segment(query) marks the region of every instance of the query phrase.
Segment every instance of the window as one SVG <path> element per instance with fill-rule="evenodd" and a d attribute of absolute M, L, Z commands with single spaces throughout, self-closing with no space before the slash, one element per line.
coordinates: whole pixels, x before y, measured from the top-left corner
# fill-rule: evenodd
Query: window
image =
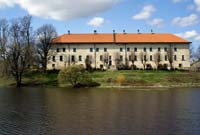
<path fill-rule="evenodd" d="M 144 48 L 143 51 L 146 52 L 146 48 Z"/>
<path fill-rule="evenodd" d="M 137 56 L 135 56 L 134 60 L 137 61 Z"/>
<path fill-rule="evenodd" d="M 104 52 L 107 52 L 107 48 L 104 48 Z"/>
<path fill-rule="evenodd" d="M 60 61 L 63 61 L 63 56 L 60 56 Z"/>
<path fill-rule="evenodd" d="M 103 61 L 103 55 L 100 55 L 100 61 Z"/>
<path fill-rule="evenodd" d="M 76 48 L 73 48 L 73 52 L 76 52 Z"/>
<path fill-rule="evenodd" d="M 52 68 L 55 68 L 55 64 L 52 64 Z"/>
<path fill-rule="evenodd" d="M 75 62 L 75 56 L 73 54 L 71 57 L 71 61 L 74 62 Z"/>
<path fill-rule="evenodd" d="M 120 55 L 120 60 L 123 61 L 123 57 L 124 56 Z"/>
<path fill-rule="evenodd" d="M 167 48 L 164 48 L 164 51 L 167 52 Z"/>
<path fill-rule="evenodd" d="M 58 47 L 57 50 L 58 53 L 60 51 Z"/>
<path fill-rule="evenodd" d="M 93 48 L 90 48 L 90 52 L 93 52 Z"/>
<path fill-rule="evenodd" d="M 79 55 L 79 61 L 82 61 L 82 57 L 83 56 Z"/>
<path fill-rule="evenodd" d="M 130 48 L 127 48 L 127 52 L 130 52 Z"/>
<path fill-rule="evenodd" d="M 66 48 L 63 48 L 63 52 L 67 51 L 66 50 Z"/>
<path fill-rule="evenodd" d="M 152 55 L 150 55 L 150 61 L 154 60 L 153 59 Z"/>
<path fill-rule="evenodd" d="M 146 55 L 144 55 L 144 61 L 147 61 Z"/>
<path fill-rule="evenodd" d="M 123 48 L 120 48 L 120 52 L 123 52 Z"/>
<path fill-rule="evenodd" d="M 176 61 L 177 60 L 177 56 L 175 54 L 174 56 L 174 60 Z"/>
<path fill-rule="evenodd" d="M 185 61 L 185 58 L 183 54 L 182 57 L 182 61 Z"/>
<path fill-rule="evenodd" d="M 109 56 L 109 60 L 112 60 L 112 56 Z"/>
<path fill-rule="evenodd" d="M 134 48 L 134 51 L 137 52 L 137 48 Z"/>
<path fill-rule="evenodd" d="M 154 49 L 150 48 L 150 52 L 152 52 L 152 50 Z"/>
<path fill-rule="evenodd" d="M 174 48 L 174 51 L 177 52 L 177 48 Z"/>
<path fill-rule="evenodd" d="M 161 61 L 161 57 L 162 56 L 158 55 L 158 61 Z"/>
<path fill-rule="evenodd" d="M 179 68 L 182 68 L 182 64 L 179 64 Z"/>
<path fill-rule="evenodd" d="M 88 56 L 87 54 L 86 59 L 89 60 L 90 58 L 89 54 Z"/>
<path fill-rule="evenodd" d="M 161 50 L 161 48 L 158 48 L 158 52 L 162 51 Z"/>
<path fill-rule="evenodd" d="M 55 56 L 53 56 L 52 59 L 53 62 L 57 61 L 55 60 Z"/>
<path fill-rule="evenodd" d="M 96 48 L 96 52 L 99 52 L 99 48 Z"/>
<path fill-rule="evenodd" d="M 168 59 L 167 55 L 165 55 L 165 61 L 169 60 Z"/>
<path fill-rule="evenodd" d="M 132 61 L 132 57 L 133 56 L 129 55 L 129 61 Z"/>

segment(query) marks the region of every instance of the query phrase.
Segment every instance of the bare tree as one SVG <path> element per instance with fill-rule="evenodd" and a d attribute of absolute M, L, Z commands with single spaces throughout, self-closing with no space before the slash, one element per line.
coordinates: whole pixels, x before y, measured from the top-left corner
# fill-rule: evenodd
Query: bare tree
<path fill-rule="evenodd" d="M 0 57 L 5 60 L 6 58 L 6 46 L 8 42 L 8 30 L 9 32 L 8 27 L 9 29 L 8 21 L 5 19 L 1 19 L 0 22 Z"/>
<path fill-rule="evenodd" d="M 0 19 L 0 55 L 1 71 L 0 71 L 2 75 L 7 75 L 9 73 L 8 70 L 7 65 L 8 67 L 7 56 L 7 47 L 8 43 L 9 29 L 9 25 L 7 20 L 5 19 Z"/>
<path fill-rule="evenodd" d="M 173 68 L 173 56 L 174 52 L 171 45 L 170 46 L 167 51 L 167 57 L 170 64 L 170 70 L 174 69 Z"/>
<path fill-rule="evenodd" d="M 157 70 L 161 61 L 161 53 L 157 51 L 154 55 L 154 62 L 156 66 L 156 68 Z"/>
<path fill-rule="evenodd" d="M 136 57 L 134 50 L 133 52 L 132 50 L 129 56 L 129 60 L 130 60 L 132 64 L 131 65 L 131 66 L 132 71 L 135 65 L 135 59 L 136 61 L 135 57 Z"/>
<path fill-rule="evenodd" d="M 86 70 L 91 71 L 92 69 L 92 65 L 91 67 L 92 61 L 92 56 L 91 55 L 87 55 L 85 60 Z"/>
<path fill-rule="evenodd" d="M 200 45 L 199 45 L 195 53 L 195 60 L 196 58 L 199 62 L 200 60 Z"/>
<path fill-rule="evenodd" d="M 147 59 L 147 53 L 145 52 L 141 52 L 140 55 L 141 62 L 143 65 L 143 69 L 146 69 L 146 64 L 148 60 Z"/>
<path fill-rule="evenodd" d="M 39 59 L 41 64 L 44 71 L 45 72 L 47 68 L 47 64 L 49 55 L 48 55 L 50 48 L 51 50 L 52 43 L 51 43 L 53 39 L 57 36 L 57 33 L 55 27 L 49 24 L 46 24 L 37 29 L 37 39 L 38 37 L 37 42 L 38 40 L 37 46 L 37 50 L 40 58 Z"/>
<path fill-rule="evenodd" d="M 195 53 L 193 45 L 190 45 L 189 50 L 190 48 L 190 61 L 193 62 L 195 61 Z"/>
<path fill-rule="evenodd" d="M 109 53 L 105 52 L 107 53 L 104 53 L 103 58 L 104 67 L 105 65 L 107 69 L 109 65 Z"/>
<path fill-rule="evenodd" d="M 27 60 L 27 63 L 28 67 L 29 67 L 34 64 L 32 63 L 35 61 L 35 57 L 33 56 L 37 53 L 35 53 L 34 42 L 34 38 L 32 29 L 31 24 L 32 20 L 32 16 L 28 15 L 20 19 L 22 34 L 21 32 L 24 42 L 25 45 L 26 43 L 27 47 L 27 52 L 28 50 L 27 55 L 29 56 L 26 56 L 30 59 Z"/>
<path fill-rule="evenodd" d="M 23 24 L 28 22 L 21 21 L 24 19 L 19 18 L 17 19 L 12 20 L 10 28 L 11 43 L 10 44 L 8 54 L 8 60 L 10 68 L 11 73 L 15 79 L 16 83 L 16 86 L 19 87 L 21 86 L 22 78 L 22 76 L 26 68 L 27 68 L 28 62 L 27 62 L 29 58 L 29 49 L 28 44 L 26 39 L 28 35 L 24 34 L 25 29 L 23 26 L 27 24 Z"/>
<path fill-rule="evenodd" d="M 120 54 L 121 53 L 117 52 L 115 54 L 115 64 L 117 69 L 119 69 L 121 64 Z"/>

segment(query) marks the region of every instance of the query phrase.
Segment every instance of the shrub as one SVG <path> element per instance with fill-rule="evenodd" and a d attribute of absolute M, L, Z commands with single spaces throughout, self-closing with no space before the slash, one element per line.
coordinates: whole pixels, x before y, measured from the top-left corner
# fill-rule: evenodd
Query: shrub
<path fill-rule="evenodd" d="M 125 81 L 126 80 L 124 75 L 120 75 L 116 78 L 116 82 L 120 85 L 122 85 Z"/>
<path fill-rule="evenodd" d="M 92 87 L 101 85 L 93 81 L 89 74 L 84 68 L 83 66 L 79 65 L 73 65 L 71 66 L 70 66 L 65 69 L 60 71 L 58 77 L 58 79 L 60 83 L 64 83 L 64 84 L 68 82 L 74 87 Z"/>

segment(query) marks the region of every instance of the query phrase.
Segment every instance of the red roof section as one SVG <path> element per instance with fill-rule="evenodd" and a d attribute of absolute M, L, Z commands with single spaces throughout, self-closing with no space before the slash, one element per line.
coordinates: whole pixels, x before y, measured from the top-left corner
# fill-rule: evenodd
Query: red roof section
<path fill-rule="evenodd" d="M 102 34 L 96 33 L 98 34 L 65 34 L 56 38 L 51 42 L 55 44 L 58 43 L 192 43 L 188 41 L 173 34 L 160 34 L 158 33 L 154 34 L 148 33 L 150 34 Z"/>

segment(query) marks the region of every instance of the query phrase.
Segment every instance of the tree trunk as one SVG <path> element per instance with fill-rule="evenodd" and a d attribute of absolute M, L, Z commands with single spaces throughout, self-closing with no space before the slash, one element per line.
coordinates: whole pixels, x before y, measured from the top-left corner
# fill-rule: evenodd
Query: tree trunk
<path fill-rule="evenodd" d="M 22 87 L 21 86 L 21 81 L 17 81 L 16 86 L 18 88 Z"/>
<path fill-rule="evenodd" d="M 17 88 L 21 87 L 21 77 L 17 75 L 16 78 L 16 86 Z"/>

